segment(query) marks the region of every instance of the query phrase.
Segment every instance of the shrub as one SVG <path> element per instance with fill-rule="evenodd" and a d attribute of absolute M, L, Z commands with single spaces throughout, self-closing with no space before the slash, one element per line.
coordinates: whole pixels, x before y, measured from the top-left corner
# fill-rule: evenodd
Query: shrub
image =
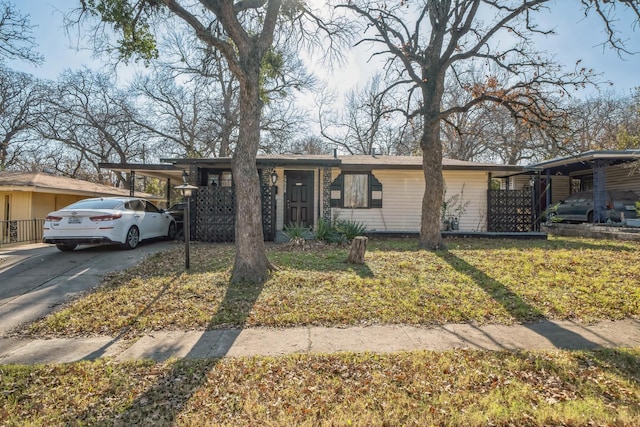
<path fill-rule="evenodd" d="M 319 218 L 316 224 L 314 232 L 316 239 L 325 242 L 329 242 L 331 235 L 335 233 L 335 231 L 329 222 L 325 221 L 323 218 Z"/>
<path fill-rule="evenodd" d="M 343 235 L 347 241 L 352 241 L 355 237 L 364 235 L 366 232 L 366 226 L 362 222 L 350 220 L 338 220 L 335 224 L 336 231 Z"/>
<path fill-rule="evenodd" d="M 302 239 L 304 240 L 306 236 L 309 229 L 300 223 L 290 223 L 284 227 L 283 232 L 290 240 Z"/>
<path fill-rule="evenodd" d="M 345 236 L 338 231 L 331 223 L 326 221 L 322 218 L 319 218 L 314 231 L 315 237 L 318 240 L 327 243 L 346 243 L 347 240 Z"/>

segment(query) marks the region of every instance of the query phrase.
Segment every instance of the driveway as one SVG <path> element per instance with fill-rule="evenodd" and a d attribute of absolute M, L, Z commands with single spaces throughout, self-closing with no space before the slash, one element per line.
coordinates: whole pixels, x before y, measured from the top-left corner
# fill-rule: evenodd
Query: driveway
<path fill-rule="evenodd" d="M 71 252 L 60 252 L 53 245 L 35 244 L 0 249 L 0 337 L 24 323 L 31 322 L 44 316 L 66 301 L 81 293 L 98 285 L 102 277 L 107 273 L 123 270 L 137 264 L 149 255 L 175 247 L 177 243 L 173 241 L 151 241 L 141 243 L 136 249 L 127 251 L 114 246 L 83 246 Z"/>

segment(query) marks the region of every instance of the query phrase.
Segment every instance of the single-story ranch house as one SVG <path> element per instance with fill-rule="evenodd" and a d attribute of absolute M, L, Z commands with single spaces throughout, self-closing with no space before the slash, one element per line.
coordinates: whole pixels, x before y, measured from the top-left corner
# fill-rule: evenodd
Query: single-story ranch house
<path fill-rule="evenodd" d="M 290 223 L 313 227 L 320 217 L 328 221 L 340 219 L 362 222 L 370 233 L 414 234 L 419 232 L 422 200 L 425 184 L 422 169 L 422 158 L 415 156 L 399 156 L 276 155 L 272 156 L 258 156 L 256 165 L 263 182 L 263 218 L 266 240 L 271 240 Z M 187 171 L 189 183 L 198 187 L 193 198 L 192 213 L 192 235 L 195 241 L 232 241 L 235 235 L 235 214 L 231 158 L 209 158 L 204 159 L 167 159 L 165 165 L 115 164 L 101 164 L 102 168 L 166 179 L 169 187 L 181 184 L 183 171 Z M 523 172 L 523 167 L 443 159 L 443 171 L 446 188 L 444 217 L 452 220 L 448 226 L 467 231 L 488 231 L 491 199 L 487 196 L 493 179 Z M 531 196 L 518 197 L 517 203 L 526 205 L 524 218 L 515 222 L 526 223 L 526 229 L 503 231 L 531 231 Z"/>
<path fill-rule="evenodd" d="M 284 155 L 258 156 L 256 165 L 263 182 L 263 220 L 266 240 L 271 240 L 289 224 L 295 223 L 313 227 L 321 217 L 326 220 L 344 219 L 362 222 L 371 233 L 414 234 L 419 232 L 422 199 L 425 186 L 422 169 L 422 158 L 418 156 L 340 156 L 335 155 Z M 503 165 L 443 159 L 443 173 L 446 186 L 443 210 L 443 230 L 453 229 L 459 232 L 507 232 L 530 233 L 539 230 L 539 214 L 547 206 L 560 200 L 577 191 L 596 189 L 594 199 L 607 188 L 630 189 L 640 193 L 640 173 L 633 174 L 629 165 L 640 159 L 640 150 L 617 150 L 613 151 L 592 151 L 525 166 Z M 169 188 L 182 183 L 182 175 L 186 171 L 189 183 L 198 187 L 192 202 L 192 236 L 199 241 L 232 241 L 235 234 L 235 207 L 230 157 L 201 159 L 165 159 L 163 164 L 150 165 L 104 163 L 101 167 L 131 174 L 140 174 L 165 180 Z"/>

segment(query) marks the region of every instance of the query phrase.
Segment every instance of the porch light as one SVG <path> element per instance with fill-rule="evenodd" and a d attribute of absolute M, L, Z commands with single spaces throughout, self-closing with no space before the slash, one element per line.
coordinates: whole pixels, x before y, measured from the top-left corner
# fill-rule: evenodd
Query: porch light
<path fill-rule="evenodd" d="M 272 185 L 275 185 L 278 179 L 278 175 L 276 171 L 275 170 L 270 174 Z"/>
<path fill-rule="evenodd" d="M 186 171 L 183 171 L 182 177 L 184 184 L 175 187 L 175 189 L 180 190 L 183 196 L 186 201 L 185 209 L 183 217 L 184 218 L 183 229 L 183 233 L 185 241 L 185 269 L 190 269 L 190 258 L 189 254 L 190 244 L 190 200 L 193 191 L 198 187 L 188 184 L 188 175 Z"/>

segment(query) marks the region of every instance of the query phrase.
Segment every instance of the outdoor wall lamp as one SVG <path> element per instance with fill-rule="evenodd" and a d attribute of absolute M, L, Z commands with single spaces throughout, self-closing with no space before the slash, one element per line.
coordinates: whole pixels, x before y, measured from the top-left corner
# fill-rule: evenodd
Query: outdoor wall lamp
<path fill-rule="evenodd" d="M 188 175 L 186 171 L 183 171 L 182 178 L 184 183 L 180 186 L 176 186 L 175 189 L 180 190 L 186 202 L 184 214 L 183 232 L 185 243 L 185 269 L 190 269 L 190 258 L 189 254 L 190 244 L 190 199 L 192 195 L 193 191 L 198 187 L 188 184 Z"/>
<path fill-rule="evenodd" d="M 272 184 L 273 185 L 275 190 L 275 194 L 277 194 L 277 188 L 276 184 L 278 179 L 278 175 L 274 168 L 274 170 L 270 176 Z"/>

